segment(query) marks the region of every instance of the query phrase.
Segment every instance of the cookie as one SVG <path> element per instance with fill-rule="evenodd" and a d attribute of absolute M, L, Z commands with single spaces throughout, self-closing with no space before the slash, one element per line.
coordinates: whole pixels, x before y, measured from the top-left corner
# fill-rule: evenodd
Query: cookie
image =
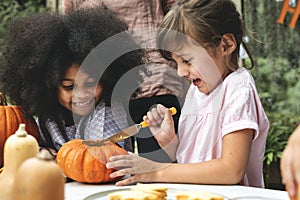
<path fill-rule="evenodd" d="M 216 194 L 204 191 L 198 190 L 194 190 L 196 191 L 189 191 L 181 192 L 176 195 L 176 200 L 224 200 L 224 197 L 221 196 Z"/>
<path fill-rule="evenodd" d="M 158 200 L 158 197 L 156 195 L 148 193 L 140 192 L 142 191 L 136 191 L 128 190 L 126 191 L 119 191 L 108 194 L 108 196 L 107 196 L 109 200 Z"/>

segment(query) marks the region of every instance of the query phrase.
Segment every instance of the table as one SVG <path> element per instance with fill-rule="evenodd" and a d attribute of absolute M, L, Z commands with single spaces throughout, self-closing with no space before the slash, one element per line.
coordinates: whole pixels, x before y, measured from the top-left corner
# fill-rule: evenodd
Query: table
<path fill-rule="evenodd" d="M 247 196 L 256 196 L 267 197 L 273 200 L 289 200 L 287 192 L 278 190 L 264 189 L 244 186 L 236 185 L 208 185 L 186 184 L 169 184 L 157 183 L 158 185 L 162 185 L 163 187 L 172 188 L 177 188 L 191 190 L 203 190 L 223 195 L 226 197 L 233 198 Z M 132 187 L 130 186 L 116 186 L 112 184 L 99 184 L 95 185 L 78 183 L 79 182 L 71 182 L 65 184 L 65 200 L 82 200 L 88 196 L 96 193 L 108 190 L 117 189 L 122 189 Z"/>

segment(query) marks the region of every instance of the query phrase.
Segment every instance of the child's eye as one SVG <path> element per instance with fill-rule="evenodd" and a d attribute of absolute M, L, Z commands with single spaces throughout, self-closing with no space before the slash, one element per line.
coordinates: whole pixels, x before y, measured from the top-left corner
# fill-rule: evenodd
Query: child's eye
<path fill-rule="evenodd" d="M 62 85 L 63 89 L 68 90 L 73 90 L 74 86 L 75 85 Z"/>
<path fill-rule="evenodd" d="M 97 85 L 99 83 L 96 81 L 89 81 L 91 82 L 86 82 L 86 86 L 91 87 L 93 87 Z"/>
<path fill-rule="evenodd" d="M 182 60 L 182 63 L 186 64 L 190 64 L 190 61 L 192 60 Z"/>
<path fill-rule="evenodd" d="M 73 81 L 65 80 L 63 80 L 61 84 L 61 87 L 66 90 L 72 90 L 74 88 L 74 84 Z"/>

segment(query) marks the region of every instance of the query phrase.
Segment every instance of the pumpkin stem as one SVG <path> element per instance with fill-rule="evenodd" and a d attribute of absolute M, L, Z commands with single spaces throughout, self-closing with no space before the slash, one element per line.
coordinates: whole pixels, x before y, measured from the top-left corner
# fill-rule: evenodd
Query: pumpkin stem
<path fill-rule="evenodd" d="M 7 104 L 6 98 L 4 94 L 0 92 L 0 105 L 4 106 L 8 105 Z"/>
<path fill-rule="evenodd" d="M 26 137 L 28 135 L 25 128 L 25 124 L 22 123 L 20 124 L 18 130 L 14 133 L 19 137 Z"/>
<path fill-rule="evenodd" d="M 102 146 L 107 144 L 108 143 L 104 140 L 84 140 L 81 142 L 85 145 L 92 146 Z"/>

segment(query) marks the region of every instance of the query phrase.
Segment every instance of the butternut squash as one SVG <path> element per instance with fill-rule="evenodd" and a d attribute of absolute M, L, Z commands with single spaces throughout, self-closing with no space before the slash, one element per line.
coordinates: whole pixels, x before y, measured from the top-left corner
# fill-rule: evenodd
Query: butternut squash
<path fill-rule="evenodd" d="M 18 170 L 13 188 L 13 199 L 32 200 L 64 200 L 64 188 L 65 178 L 62 171 L 56 163 L 52 160 L 52 156 L 50 154 L 47 150 L 43 149 L 37 157 L 27 159 L 27 160 L 22 163 Z"/>
<path fill-rule="evenodd" d="M 38 140 L 39 138 L 39 130 L 36 122 L 32 116 L 25 116 L 25 112 L 24 111 L 20 106 L 12 105 L 7 105 L 7 103 L 5 95 L 0 92 L 0 166 L 2 169 L 3 165 L 3 153 L 4 145 L 5 143 L 7 138 L 16 132 L 18 128 L 21 123 L 26 124 L 26 129 L 27 133 L 33 136 Z"/>
<path fill-rule="evenodd" d="M 9 136 L 5 143 L 4 148 L 4 167 L 3 171 L 0 175 L 0 189 L 1 187 L 0 198 L 2 200 L 13 200 L 12 195 L 12 189 L 17 171 L 22 162 L 29 158 L 37 155 L 39 151 L 39 146 L 37 140 L 32 136 L 27 133 L 25 129 L 25 124 L 20 124 L 18 130 L 13 135 Z"/>

